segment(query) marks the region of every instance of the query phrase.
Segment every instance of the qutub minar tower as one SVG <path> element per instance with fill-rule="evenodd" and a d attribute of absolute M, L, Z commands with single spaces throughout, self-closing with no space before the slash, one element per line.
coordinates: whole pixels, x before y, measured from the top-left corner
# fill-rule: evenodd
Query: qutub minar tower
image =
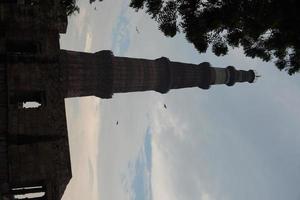
<path fill-rule="evenodd" d="M 0 154 L 0 199 L 60 200 L 71 177 L 71 168 L 65 110 L 64 98 L 86 96 L 96 96 L 102 98 L 111 98 L 114 93 L 121 93 L 153 90 L 161 93 L 165 93 L 172 89 L 191 87 L 198 87 L 207 90 L 211 85 L 220 84 L 233 85 L 237 82 L 253 82 L 256 74 L 251 70 L 247 71 L 237 70 L 233 67 L 221 68 L 212 68 L 207 62 L 199 65 L 173 62 L 164 57 L 154 60 L 139 59 L 114 56 L 111 51 L 101 51 L 94 53 L 89 53 L 61 50 L 59 44 L 59 33 L 66 33 L 67 23 L 66 13 L 60 5 L 60 0 L 0 0 Z M 36 108 L 26 108 L 22 105 L 26 102 L 37 102 L 41 105 Z"/>

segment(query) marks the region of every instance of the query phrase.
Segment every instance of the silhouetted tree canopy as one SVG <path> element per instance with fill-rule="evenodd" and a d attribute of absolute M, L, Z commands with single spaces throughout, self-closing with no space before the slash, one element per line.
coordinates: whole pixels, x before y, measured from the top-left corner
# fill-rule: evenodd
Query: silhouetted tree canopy
<path fill-rule="evenodd" d="M 159 29 L 167 36 L 171 37 L 175 36 L 178 32 L 183 32 L 189 42 L 193 43 L 196 49 L 201 53 L 206 52 L 207 48 L 211 45 L 215 55 L 219 56 L 226 55 L 229 47 L 242 47 L 246 56 L 254 58 L 260 58 L 265 61 L 275 60 L 275 64 L 280 70 L 285 69 L 290 75 L 300 70 L 300 17 L 299 13 L 300 3 L 296 0 L 198 0 L 131 0 L 130 6 L 136 10 L 144 9 L 153 19 L 157 21 Z M 96 0 L 90 0 L 91 3 Z"/>
<path fill-rule="evenodd" d="M 89 0 L 90 3 L 94 3 L 96 0 Z M 97 0 L 99 1 L 104 1 L 102 0 Z"/>
<path fill-rule="evenodd" d="M 63 8 L 65 9 L 68 16 L 72 14 L 77 12 L 77 13 L 79 12 L 79 8 L 76 3 L 76 0 L 61 0 L 60 2 Z"/>

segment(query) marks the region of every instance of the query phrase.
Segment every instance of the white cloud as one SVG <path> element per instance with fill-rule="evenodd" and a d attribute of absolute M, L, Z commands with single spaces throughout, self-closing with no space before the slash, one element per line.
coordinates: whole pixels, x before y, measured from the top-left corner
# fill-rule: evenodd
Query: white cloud
<path fill-rule="evenodd" d="M 195 199 L 199 197 L 204 188 L 198 188 L 197 184 L 199 174 L 194 171 L 194 168 L 188 165 L 195 163 L 189 155 L 189 150 L 192 151 L 195 149 L 187 147 L 192 144 L 189 140 L 189 134 L 190 130 L 187 127 L 186 121 L 181 118 L 178 114 L 174 113 L 172 106 L 168 105 L 168 109 L 164 109 L 162 106 L 167 99 L 161 99 L 161 101 L 156 104 L 151 115 L 151 127 L 153 130 L 153 142 L 152 140 L 153 150 L 152 185 L 153 199 L 162 200 L 168 200 Z"/>
<path fill-rule="evenodd" d="M 209 194 L 205 192 L 204 191 L 201 195 L 201 200 L 213 200 Z"/>
<path fill-rule="evenodd" d="M 84 51 L 87 52 L 91 52 L 92 48 L 92 43 L 93 39 L 92 34 L 91 32 L 87 32 L 86 37 L 85 46 Z"/>
<path fill-rule="evenodd" d="M 76 13 L 75 16 L 71 16 L 74 17 L 76 16 L 76 20 L 74 21 L 75 27 L 76 31 L 77 29 L 78 37 L 81 38 L 83 33 L 84 31 L 85 33 L 85 29 L 87 22 L 87 12 L 86 8 L 80 5 L 79 4 L 80 8 L 80 13 Z"/>
<path fill-rule="evenodd" d="M 98 148 L 99 144 L 98 143 L 99 139 L 100 121 L 99 99 L 92 97 L 87 97 L 85 98 L 75 98 L 66 100 L 66 106 L 70 147 L 72 170 L 73 176 L 64 195 L 63 200 L 86 199 L 98 199 L 98 166 L 97 160 L 99 155 Z"/>
<path fill-rule="evenodd" d="M 100 180 L 99 187 L 100 199 L 132 199 L 134 196 L 134 192 L 129 188 L 130 184 L 124 187 L 124 178 L 126 178 L 129 182 L 134 179 L 129 179 L 135 174 L 129 170 L 128 165 L 130 161 L 135 160 L 138 156 L 141 148 L 142 148 L 146 130 L 147 130 L 147 121 L 145 115 L 148 109 L 148 103 L 141 101 L 137 103 L 132 101 L 135 95 L 115 95 L 113 99 L 101 101 L 102 114 L 101 138 L 100 137 L 99 145 L 100 153 L 98 163 L 99 161 L 99 176 Z M 118 120 L 118 125 L 115 124 Z M 137 94 L 136 94 L 138 96 L 142 96 Z"/>
<path fill-rule="evenodd" d="M 64 49 L 68 49 L 78 51 L 84 51 L 86 47 L 86 38 L 90 37 L 86 33 L 92 34 L 92 45 L 88 47 L 89 52 L 99 51 L 105 49 L 111 49 L 112 45 L 112 34 L 113 28 L 115 24 L 123 2 L 122 0 L 116 0 L 110 1 L 97 2 L 91 5 L 90 5 L 88 1 L 77 1 L 80 8 L 80 13 L 70 16 L 68 22 L 68 29 L 67 34 L 61 34 L 61 47 Z M 99 45 L 101 47 L 99 50 Z M 96 10 L 94 9 L 96 6 Z"/>

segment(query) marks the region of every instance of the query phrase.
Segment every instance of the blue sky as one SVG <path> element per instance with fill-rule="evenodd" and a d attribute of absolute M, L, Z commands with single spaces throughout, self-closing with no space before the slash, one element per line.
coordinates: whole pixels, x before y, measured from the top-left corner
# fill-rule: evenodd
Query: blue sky
<path fill-rule="evenodd" d="M 194 63 L 209 62 L 216 67 L 224 67 L 232 65 L 239 69 L 255 69 L 263 76 L 254 84 L 238 84 L 232 87 L 216 86 L 207 91 L 196 88 L 176 90 L 164 95 L 153 92 L 122 94 L 115 94 L 112 99 L 104 100 L 93 97 L 67 99 L 66 103 L 71 150 L 73 177 L 63 199 L 130 199 L 179 200 L 183 199 L 222 200 L 256 199 L 273 200 L 289 199 L 293 200 L 300 199 L 299 187 L 300 183 L 300 150 L 298 146 L 300 139 L 298 118 L 300 114 L 299 99 L 300 79 L 298 74 L 292 77 L 276 69 L 273 63 L 267 63 L 244 57 L 241 49 L 231 50 L 228 56 L 218 57 L 209 52 L 199 55 L 190 43 L 186 42 L 183 35 L 179 35 L 174 38 L 166 38 L 157 29 L 157 24 L 141 11 L 137 13 L 128 7 L 128 1 L 116 0 L 90 5 L 85 1 L 80 1 L 81 12 L 70 19 L 67 34 L 61 36 L 61 48 L 81 51 L 94 52 L 105 49 L 112 49 L 115 55 L 153 59 L 165 56 L 175 61 Z M 168 108 L 164 109 L 163 104 L 167 104 Z"/>
<path fill-rule="evenodd" d="M 124 186 L 125 184 L 128 188 L 129 186 L 128 190 L 132 190 L 134 195 L 131 199 L 138 200 L 143 199 L 147 200 L 151 200 L 152 198 L 151 180 L 152 158 L 152 143 L 151 130 L 152 129 L 148 128 L 145 135 L 144 144 L 140 151 L 138 156 L 136 160 L 129 162 L 128 167 L 129 171 L 131 172 L 130 177 L 124 177 Z"/>

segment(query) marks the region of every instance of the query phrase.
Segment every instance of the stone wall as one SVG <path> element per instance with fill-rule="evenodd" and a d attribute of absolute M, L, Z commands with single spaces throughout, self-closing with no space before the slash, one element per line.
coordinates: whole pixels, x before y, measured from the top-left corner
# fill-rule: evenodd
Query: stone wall
<path fill-rule="evenodd" d="M 8 116 L 7 92 L 6 70 L 6 66 L 4 63 L 0 63 L 0 161 L 1 159 L 0 166 L 0 183 L 2 183 L 7 182 L 8 178 L 8 167 L 7 148 L 6 138 L 7 132 L 8 120 L 7 116 Z"/>
<path fill-rule="evenodd" d="M 60 6 L 60 0 L 45 0 L 35 1 L 27 0 L 9 1 L 0 1 L 0 24 L 1 28 L 0 35 L 0 161 L 0 193 L 10 196 L 17 192 L 12 188 L 25 188 L 30 192 L 29 187 L 40 186 L 45 190 L 47 200 L 56 200 L 60 199 L 71 177 L 71 167 L 64 99 L 64 84 L 61 66 L 59 62 L 59 33 L 66 33 L 67 17 Z M 24 102 L 37 102 L 42 105 L 37 108 L 24 108 Z M 25 189 L 18 192 L 27 192 Z"/>

